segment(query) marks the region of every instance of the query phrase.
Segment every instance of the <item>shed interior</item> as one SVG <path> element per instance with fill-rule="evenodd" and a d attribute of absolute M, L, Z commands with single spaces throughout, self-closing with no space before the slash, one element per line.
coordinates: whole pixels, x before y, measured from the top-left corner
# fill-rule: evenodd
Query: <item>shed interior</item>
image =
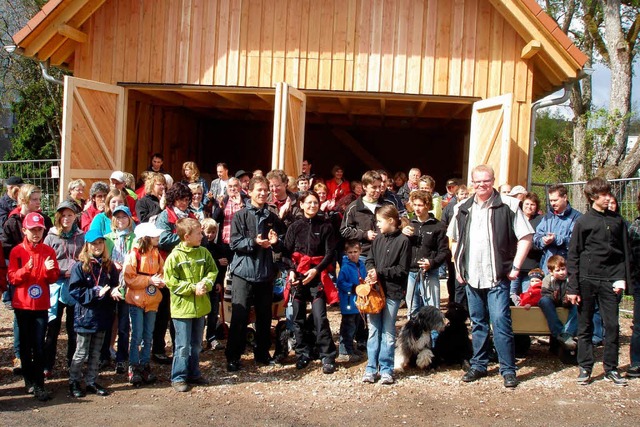
<path fill-rule="evenodd" d="M 359 179 L 365 170 L 382 168 L 394 173 L 416 167 L 435 178 L 438 192 L 444 191 L 444 183 L 448 178 L 466 176 L 471 110 L 475 98 L 308 91 L 304 91 L 306 98 L 306 116 L 304 156 L 313 162 L 313 173 L 329 179 L 332 167 L 336 164 L 343 166 L 347 180 Z M 124 85 L 127 89 L 127 133 L 125 169 L 137 175 L 147 168 L 151 153 L 159 152 L 163 154 L 167 171 L 176 179 L 180 178 L 182 162 L 195 160 L 205 178 L 211 178 L 217 162 L 227 162 L 232 173 L 238 169 L 268 171 L 271 165 L 275 95 L 274 90 L 253 88 L 219 88 Z"/>

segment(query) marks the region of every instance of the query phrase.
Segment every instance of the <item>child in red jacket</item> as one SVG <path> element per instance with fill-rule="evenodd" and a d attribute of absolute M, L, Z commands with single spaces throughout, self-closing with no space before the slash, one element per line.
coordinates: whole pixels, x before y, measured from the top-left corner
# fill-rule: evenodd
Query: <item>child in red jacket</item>
<path fill-rule="evenodd" d="M 23 242 L 13 248 L 10 254 L 10 260 L 8 272 L 10 282 L 15 288 L 12 303 L 18 324 L 19 330 L 30 333 L 20 333 L 21 364 L 27 393 L 33 393 L 38 400 L 43 401 L 50 399 L 50 395 L 44 388 L 44 353 L 45 335 L 50 302 L 49 295 L 49 285 L 55 283 L 60 274 L 55 251 L 49 246 L 42 243 L 45 226 L 44 216 L 36 212 L 31 212 L 24 217 L 22 230 L 24 237 Z"/>
<path fill-rule="evenodd" d="M 520 306 L 523 306 L 528 309 L 532 306 L 536 306 L 541 298 L 542 284 L 544 278 L 544 274 L 540 268 L 534 268 L 529 273 L 530 282 L 528 290 L 520 295 Z"/>

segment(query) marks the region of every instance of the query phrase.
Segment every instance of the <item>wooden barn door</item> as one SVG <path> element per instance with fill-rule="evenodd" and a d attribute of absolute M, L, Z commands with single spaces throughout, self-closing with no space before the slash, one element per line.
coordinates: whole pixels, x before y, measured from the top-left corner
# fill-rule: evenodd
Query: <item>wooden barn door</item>
<path fill-rule="evenodd" d="M 282 169 L 288 175 L 297 177 L 300 173 L 303 159 L 306 106 L 306 96 L 300 91 L 286 83 L 277 83 L 274 111 L 273 147 L 272 156 L 272 169 Z"/>
<path fill-rule="evenodd" d="M 471 172 L 474 167 L 481 164 L 487 164 L 493 167 L 495 172 L 495 186 L 500 185 L 508 181 L 511 140 L 510 132 L 511 128 L 512 93 L 476 102 L 473 105 L 471 120 L 467 181 L 471 183 Z"/>
<path fill-rule="evenodd" d="M 124 157 L 125 91 L 122 87 L 66 76 L 64 83 L 63 126 L 62 131 L 60 191 L 61 201 L 66 197 L 68 184 L 72 179 L 83 178 L 89 187 L 93 181 L 102 180 L 108 181 L 113 170 L 122 170 Z M 85 195 L 89 196 L 87 187 Z"/>

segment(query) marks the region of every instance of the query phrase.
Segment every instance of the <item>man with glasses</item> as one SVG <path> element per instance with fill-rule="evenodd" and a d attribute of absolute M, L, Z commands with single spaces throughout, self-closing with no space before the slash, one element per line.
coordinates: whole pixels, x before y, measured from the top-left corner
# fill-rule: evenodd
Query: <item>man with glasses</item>
<path fill-rule="evenodd" d="M 500 373 L 503 377 L 505 387 L 512 388 L 517 386 L 514 339 L 509 304 L 509 282 L 517 277 L 521 266 L 531 246 L 534 231 L 519 206 L 519 201 L 514 198 L 500 195 L 493 187 L 495 181 L 493 169 L 487 165 L 479 165 L 472 170 L 472 181 L 476 194 L 457 206 L 447 233 L 452 242 L 456 271 L 456 278 L 459 283 L 465 285 L 472 327 L 473 356 L 471 360 L 471 367 L 462 378 L 462 382 L 472 382 L 486 376 L 491 346 L 489 339 L 489 319 L 493 328 L 493 340 L 500 364 Z"/>

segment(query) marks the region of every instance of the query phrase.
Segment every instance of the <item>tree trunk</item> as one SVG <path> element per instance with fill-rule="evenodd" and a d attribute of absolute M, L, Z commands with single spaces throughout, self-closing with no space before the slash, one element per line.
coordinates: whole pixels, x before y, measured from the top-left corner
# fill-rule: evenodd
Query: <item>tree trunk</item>
<path fill-rule="evenodd" d="M 609 57 L 609 66 L 611 70 L 611 90 L 610 94 L 608 127 L 603 144 L 611 143 L 612 145 L 604 164 L 607 169 L 617 167 L 621 175 L 622 171 L 622 164 L 625 159 L 626 155 L 631 103 L 631 84 L 632 72 L 631 68 L 632 56 L 628 43 L 625 38 L 621 25 L 621 0 L 608 0 L 603 2 L 604 14 L 604 37 Z M 624 169 L 628 172 L 621 177 L 629 177 L 637 168 L 637 161 L 635 165 L 628 164 Z M 632 159 L 628 159 L 628 163 L 633 163 Z"/>

